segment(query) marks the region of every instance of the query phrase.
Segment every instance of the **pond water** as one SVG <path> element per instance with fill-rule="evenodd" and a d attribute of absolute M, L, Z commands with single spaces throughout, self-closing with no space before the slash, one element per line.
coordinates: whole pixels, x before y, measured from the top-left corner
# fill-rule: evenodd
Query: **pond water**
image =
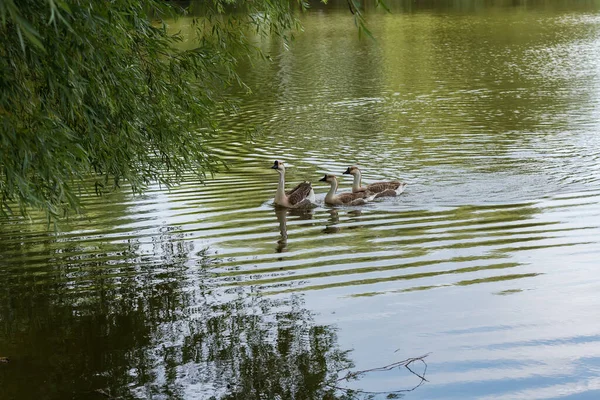
<path fill-rule="evenodd" d="M 242 100 L 238 117 L 223 119 L 224 132 L 212 145 L 230 169 L 199 184 L 192 177 L 172 191 L 153 186 L 145 195 L 132 197 L 126 189 L 102 198 L 86 198 L 87 216 L 65 222 L 55 236 L 43 221 L 10 220 L 0 227 L 0 356 L 10 356 L 10 363 L 0 363 L 1 399 L 128 398 L 242 399 L 332 398 L 344 394 L 335 387 L 386 393 L 415 387 L 421 380 L 404 368 L 368 373 L 353 381 L 339 380 L 348 371 L 365 370 L 427 354 L 426 383 L 402 396 L 408 399 L 593 399 L 600 397 L 600 295 L 600 105 L 600 1 L 398 2 L 391 2 L 392 13 L 368 12 L 368 24 L 376 39 L 359 39 L 345 3 L 316 7 L 301 17 L 305 28 L 286 52 L 277 40 L 260 42 L 275 61 L 242 66 L 242 75 L 254 92 Z M 341 173 L 350 165 L 360 165 L 365 182 L 397 178 L 409 183 L 404 194 L 360 207 L 332 208 L 322 204 L 327 187 L 317 180 L 326 172 L 340 175 L 342 190 L 349 190 L 351 181 Z M 288 187 L 302 180 L 312 181 L 320 206 L 310 211 L 279 211 L 271 205 L 278 177 L 270 168 L 275 159 L 286 161 Z M 413 363 L 414 371 L 423 374 L 423 364 Z"/>

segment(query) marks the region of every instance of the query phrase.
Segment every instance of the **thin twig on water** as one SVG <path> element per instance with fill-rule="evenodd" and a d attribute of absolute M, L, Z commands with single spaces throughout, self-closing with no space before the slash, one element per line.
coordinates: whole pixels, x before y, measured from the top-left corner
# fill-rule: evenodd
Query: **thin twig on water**
<path fill-rule="evenodd" d="M 334 389 L 352 393 L 372 395 L 389 393 L 388 394 L 408 392 L 413 391 L 428 381 L 425 377 L 427 369 L 427 364 L 424 359 L 431 353 L 428 353 L 419 357 L 410 358 L 384 366 L 360 371 L 350 371 L 344 376 L 336 380 L 335 384 L 329 385 Z M 368 373 L 389 371 L 395 368 L 400 368 L 405 367 L 408 371 L 419 378 L 420 380 L 418 384 L 410 389 L 402 389 L 391 391 L 368 391 L 357 389 L 351 389 L 343 387 L 337 385 L 338 382 L 343 381 L 349 381 L 352 379 L 356 379 Z M 424 371 L 420 374 L 409 368 L 411 364 L 418 361 L 424 365 Z"/>

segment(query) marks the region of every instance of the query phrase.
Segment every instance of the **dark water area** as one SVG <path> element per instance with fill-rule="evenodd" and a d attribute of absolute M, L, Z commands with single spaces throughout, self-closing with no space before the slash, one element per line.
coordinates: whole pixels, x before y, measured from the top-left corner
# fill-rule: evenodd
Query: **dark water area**
<path fill-rule="evenodd" d="M 211 145 L 230 168 L 200 184 L 192 176 L 176 189 L 152 187 L 142 196 L 131 196 L 126 188 L 104 197 L 85 198 L 87 214 L 62 223 L 56 235 L 41 218 L 6 220 L 0 228 L 0 357 L 11 357 L 8 363 L 0 362 L 0 399 L 296 399 L 351 398 L 340 387 L 386 394 L 415 387 L 421 380 L 405 368 L 366 373 L 355 380 L 338 380 L 351 371 L 360 371 L 427 354 L 427 382 L 413 391 L 397 393 L 405 399 L 594 399 L 600 397 L 600 325 L 597 321 L 600 247 L 600 1 L 389 1 L 391 13 L 367 9 L 367 23 L 377 40 L 359 39 L 345 2 L 317 5 L 300 17 L 305 29 L 286 51 L 276 38 L 258 43 L 274 60 L 240 66 L 240 72 L 254 93 L 242 96 L 238 116 L 223 116 L 223 133 Z M 322 202 L 328 187 L 317 182 L 326 172 L 338 175 L 344 192 L 352 182 L 341 173 L 350 165 L 360 165 L 365 183 L 398 178 L 409 184 L 398 198 L 377 200 L 362 207 L 329 207 Z M 278 175 L 269 168 L 275 159 L 285 160 L 287 187 L 305 179 L 313 182 L 319 207 L 309 211 L 279 210 L 272 206 Z M 190 36 L 189 19 L 181 18 L 172 27 Z M 414 363 L 414 372 L 423 373 L 423 364 Z"/>

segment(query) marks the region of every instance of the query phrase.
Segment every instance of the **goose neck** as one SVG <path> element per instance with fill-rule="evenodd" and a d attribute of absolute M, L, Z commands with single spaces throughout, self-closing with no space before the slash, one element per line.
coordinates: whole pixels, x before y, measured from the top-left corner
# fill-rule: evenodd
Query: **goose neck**
<path fill-rule="evenodd" d="M 337 180 L 333 180 L 330 184 L 330 189 L 326 196 L 326 200 L 328 201 L 334 198 L 336 192 L 338 187 L 338 183 Z"/>
<path fill-rule="evenodd" d="M 279 179 L 276 196 L 279 198 L 284 198 L 285 196 L 285 171 L 280 171 L 278 170 L 279 175 Z"/>
<path fill-rule="evenodd" d="M 353 186 L 353 191 L 357 191 L 361 189 L 361 173 L 358 169 L 357 171 L 354 175 Z"/>

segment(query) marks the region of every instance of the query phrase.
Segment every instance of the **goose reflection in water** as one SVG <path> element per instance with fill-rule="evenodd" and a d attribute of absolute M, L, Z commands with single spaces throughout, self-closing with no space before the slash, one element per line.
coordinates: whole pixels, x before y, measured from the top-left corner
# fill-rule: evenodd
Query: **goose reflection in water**
<path fill-rule="evenodd" d="M 328 212 L 330 215 L 327 222 L 325 228 L 321 231 L 326 234 L 337 233 L 342 229 L 338 226 L 339 220 L 339 212 L 335 209 L 329 209 Z"/>
<path fill-rule="evenodd" d="M 343 229 L 338 225 L 340 221 L 340 215 L 338 209 L 329 209 L 328 212 L 330 215 L 326 224 L 326 227 L 321 231 L 326 234 L 338 233 Z M 352 209 L 354 210 L 349 210 L 345 213 L 349 216 L 349 220 L 355 222 L 359 221 L 358 217 L 362 216 L 362 210 L 358 209 Z M 356 229 L 362 226 L 358 225 L 356 226 L 349 226 L 345 229 Z"/>
<path fill-rule="evenodd" d="M 276 252 L 281 253 L 287 251 L 287 241 L 288 237 L 287 226 L 287 220 L 288 216 L 295 217 L 299 220 L 308 220 L 313 219 L 314 213 L 313 209 L 292 209 L 279 207 L 275 207 L 274 211 L 279 224 L 280 236 L 277 241 Z"/>

